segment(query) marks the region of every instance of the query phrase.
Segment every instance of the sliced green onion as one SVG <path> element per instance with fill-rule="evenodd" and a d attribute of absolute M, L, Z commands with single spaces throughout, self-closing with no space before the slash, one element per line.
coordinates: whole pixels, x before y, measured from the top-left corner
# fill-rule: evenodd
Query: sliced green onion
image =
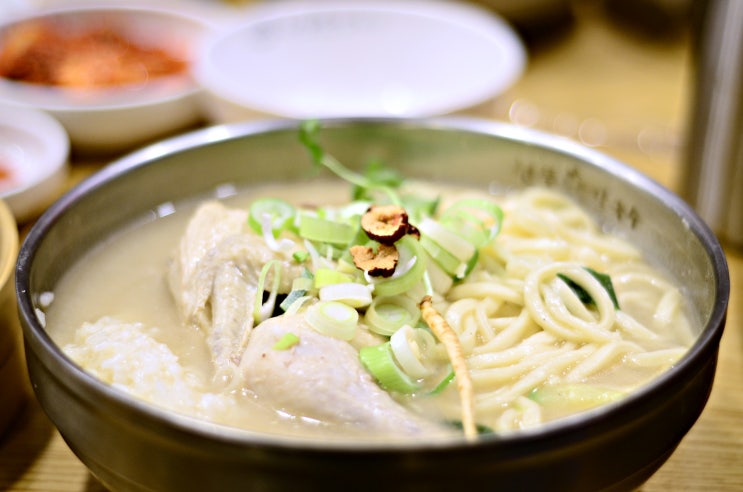
<path fill-rule="evenodd" d="M 582 267 L 595 278 L 606 291 L 610 298 L 616 310 L 619 310 L 620 308 L 611 277 L 607 274 L 596 271 L 588 267 Z M 595 305 L 595 301 L 587 291 L 579 284 L 564 274 L 558 272 L 557 277 L 563 280 L 583 303 L 587 305 Z"/>
<path fill-rule="evenodd" d="M 331 268 L 319 268 L 315 271 L 314 278 L 314 287 L 318 289 L 328 285 L 343 283 L 352 283 L 354 279 L 352 276 Z"/>
<path fill-rule="evenodd" d="M 439 265 L 434 261 L 428 261 L 426 272 L 424 276 L 424 280 L 426 283 L 426 288 L 425 292 L 427 295 L 440 294 L 445 294 L 450 290 L 454 283 L 452 275 L 447 272 Z"/>
<path fill-rule="evenodd" d="M 549 406 L 557 405 L 564 406 L 569 406 L 573 408 L 584 409 L 615 401 L 623 397 L 625 394 L 618 390 L 585 384 L 559 384 L 557 385 L 546 385 L 535 389 L 527 396 L 532 400 L 542 405 Z"/>
<path fill-rule="evenodd" d="M 306 320 L 310 326 L 320 333 L 332 337 L 347 341 L 352 339 L 355 335 L 359 317 L 358 311 L 349 305 L 335 301 L 321 301 L 307 308 Z"/>
<path fill-rule="evenodd" d="M 289 315 L 298 313 L 304 304 L 313 300 L 316 300 L 316 297 L 307 295 L 303 296 L 295 299 L 285 307 L 285 314 Z"/>
<path fill-rule="evenodd" d="M 459 200 L 442 213 L 439 220 L 445 227 L 466 239 L 476 248 L 480 248 L 496 237 L 500 230 L 503 219 L 503 211 L 498 205 L 489 200 L 472 198 Z"/>
<path fill-rule="evenodd" d="M 292 304 L 296 302 L 299 298 L 307 297 L 307 290 L 292 290 L 280 304 L 279 307 L 285 312 L 287 312 Z"/>
<path fill-rule="evenodd" d="M 406 296 L 379 296 L 374 298 L 366 311 L 364 319 L 370 330 L 376 333 L 386 336 L 390 336 L 405 325 L 415 326 L 420 318 L 420 310 L 414 300 Z"/>
<path fill-rule="evenodd" d="M 272 316 L 275 307 L 278 290 L 280 284 L 281 264 L 279 260 L 271 260 L 264 265 L 260 273 L 256 291 L 257 300 L 254 303 L 253 317 L 256 325 Z M 269 291 L 269 296 L 265 303 L 261 303 L 258 299 L 262 299 L 263 292 L 267 290 L 265 285 L 267 276 L 272 267 L 274 270 L 274 282 Z"/>
<path fill-rule="evenodd" d="M 320 268 L 331 268 L 333 265 L 333 261 L 321 255 L 314 243 L 310 241 L 305 239 L 304 241 L 304 245 L 310 256 L 312 267 L 316 270 Z"/>
<path fill-rule="evenodd" d="M 447 273 L 452 277 L 463 278 L 463 275 L 466 269 L 466 264 L 444 249 L 427 235 L 422 235 L 420 239 L 421 246 L 429 255 L 433 261 L 437 264 Z"/>
<path fill-rule="evenodd" d="M 300 340 L 298 336 L 291 332 L 287 332 L 274 344 L 272 348 L 279 351 L 286 350 L 298 344 Z"/>
<path fill-rule="evenodd" d="M 302 276 L 295 278 L 292 282 L 292 289 L 280 305 L 281 309 L 286 312 L 290 305 L 298 299 L 307 295 L 313 288 L 314 284 L 313 285 L 314 280 L 312 275 L 306 268 Z"/>
<path fill-rule="evenodd" d="M 451 383 L 455 378 L 455 373 L 453 369 L 451 369 L 444 379 L 428 394 L 432 395 L 436 395 L 442 393 Z"/>
<path fill-rule="evenodd" d="M 356 200 L 344 206 L 331 209 L 323 209 L 325 212 L 320 215 L 331 220 L 348 221 L 354 221 L 363 216 L 372 204 L 372 201 L 362 200 Z"/>
<path fill-rule="evenodd" d="M 264 224 L 266 217 L 268 217 L 271 230 L 274 235 L 288 228 L 292 225 L 296 212 L 294 206 L 284 200 L 276 198 L 259 198 L 252 202 L 249 209 L 248 222 L 251 228 L 256 232 L 260 234 L 264 234 Z"/>
<path fill-rule="evenodd" d="M 336 283 L 323 286 L 319 290 L 319 299 L 322 301 L 336 301 L 341 302 L 355 308 L 361 308 L 370 305 L 372 301 L 372 291 L 368 285 L 352 282 L 345 282 L 343 283 Z"/>
<path fill-rule="evenodd" d="M 598 272 L 594 270 L 589 267 L 584 267 L 593 277 L 597 279 L 602 286 L 607 292 L 614 305 L 615 309 L 620 309 L 619 303 L 614 289 L 612 280 L 610 275 L 604 273 Z"/>
<path fill-rule="evenodd" d="M 425 253 L 421 247 L 419 241 L 408 235 L 404 237 L 395 243 L 397 247 L 400 257 L 395 271 L 392 276 L 385 278 L 376 278 L 372 281 L 374 285 L 375 293 L 380 296 L 393 296 L 402 294 L 410 290 L 421 281 L 426 270 L 426 258 Z"/>
<path fill-rule="evenodd" d="M 432 374 L 432 369 L 425 364 L 427 355 L 436 344 L 436 341 L 431 332 L 423 328 L 414 328 L 409 325 L 405 325 L 392 334 L 390 341 L 391 348 L 396 360 L 404 372 L 415 379 L 420 379 Z"/>
<path fill-rule="evenodd" d="M 299 223 L 299 235 L 307 240 L 340 245 L 347 245 L 352 241 L 356 233 L 357 228 L 347 223 L 334 221 L 308 214 L 302 214 Z"/>
<path fill-rule="evenodd" d="M 341 273 L 348 275 L 355 278 L 359 276 L 359 270 L 353 263 L 349 252 L 348 257 L 343 257 L 339 259 L 336 264 L 336 270 Z"/>
<path fill-rule="evenodd" d="M 310 257 L 310 253 L 307 251 L 300 250 L 293 253 L 292 256 L 296 263 L 303 263 Z"/>
<path fill-rule="evenodd" d="M 359 356 L 362 363 L 377 381 L 382 388 L 389 391 L 394 391 L 404 393 L 412 393 L 419 389 L 419 385 L 401 370 L 395 361 L 389 342 L 386 342 L 379 345 L 360 348 Z"/>
<path fill-rule="evenodd" d="M 456 277 L 459 279 L 466 278 L 472 271 L 477 265 L 479 260 L 479 250 L 476 250 L 472 257 L 470 259 L 464 266 L 463 272 Z"/>
<path fill-rule="evenodd" d="M 459 236 L 454 232 L 445 227 L 440 223 L 433 219 L 426 217 L 421 220 L 417 225 L 421 235 L 427 236 L 445 250 L 462 262 L 468 262 L 475 252 L 476 248 L 467 240 Z"/>
<path fill-rule="evenodd" d="M 304 269 L 301 276 L 294 278 L 292 282 L 292 290 L 301 290 L 310 291 L 314 286 L 314 276 L 308 269 Z"/>

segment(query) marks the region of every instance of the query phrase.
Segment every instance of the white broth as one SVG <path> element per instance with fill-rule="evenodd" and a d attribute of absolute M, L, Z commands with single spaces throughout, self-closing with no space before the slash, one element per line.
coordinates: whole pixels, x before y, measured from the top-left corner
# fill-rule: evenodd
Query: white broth
<path fill-rule="evenodd" d="M 228 425 L 266 433 L 327 438 L 402 439 L 458 435 L 470 422 L 486 432 L 513 432 L 617 400 L 670 368 L 692 344 L 694 328 L 684 309 L 683 292 L 624 240 L 604 234 L 599 225 L 567 197 L 553 191 L 533 189 L 496 196 L 419 184 L 410 188 L 418 195 L 443 197 L 433 225 L 406 208 L 413 229 L 395 243 L 399 276 L 412 275 L 417 261 L 426 265 L 404 293 L 390 292 L 391 279 L 370 276 L 342 261 L 349 247 L 335 245 L 336 258 L 328 255 L 320 241 L 309 242 L 287 224 L 275 244 L 250 227 L 247 210 L 259 198 L 281 198 L 307 214 L 326 206 L 327 216 L 338 221 L 349 195 L 348 184 L 322 181 L 292 185 L 261 185 L 215 204 L 191 203 L 176 207 L 175 213 L 136 225 L 102 242 L 66 273 L 54 290 L 54 301 L 45 309 L 47 330 L 68 355 L 103 381 L 162 407 Z M 326 304 L 317 280 L 328 271 L 342 272 L 344 279 L 331 281 L 369 291 L 372 305 L 348 294 L 332 301 L 352 307 L 358 317 L 348 337 L 315 324 L 315 306 Z M 483 241 L 479 234 L 469 242 L 476 254 L 467 257 L 468 246 L 436 229 L 457 227 L 444 219 L 447 209 L 476 202 L 476 213 L 503 215 L 496 237 Z M 281 316 L 268 318 L 254 310 L 255 293 L 277 288 L 283 295 L 295 289 L 301 271 L 314 276 L 302 299 Z M 389 317 L 388 298 L 406 299 L 418 316 L 407 324 L 407 344 L 378 325 L 372 310 Z M 380 376 L 365 357 L 388 342 L 391 363 L 405 375 L 393 382 Z M 438 323 L 455 335 L 454 345 L 442 343 Z M 410 237 L 415 241 L 416 261 L 408 259 Z M 431 240 L 447 252 L 435 255 Z M 430 295 L 429 312 L 424 309 L 423 296 Z M 454 234 L 467 244 L 465 229 Z M 442 384 L 447 375 L 456 375 L 448 385 Z M 458 365 L 453 349 L 465 361 Z"/>

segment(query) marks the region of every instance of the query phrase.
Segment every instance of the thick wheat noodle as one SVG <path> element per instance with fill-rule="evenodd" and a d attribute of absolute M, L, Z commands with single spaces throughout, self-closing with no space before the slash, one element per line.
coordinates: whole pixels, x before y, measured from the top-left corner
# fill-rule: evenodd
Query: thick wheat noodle
<path fill-rule="evenodd" d="M 559 298 L 559 301 L 563 303 L 569 312 L 574 316 L 586 322 L 589 322 L 594 319 L 594 316 L 571 288 L 563 281 L 561 279 L 555 278 L 556 279 L 549 283 L 550 287 Z"/>
<path fill-rule="evenodd" d="M 523 305 L 523 293 L 504 285 L 497 284 L 492 282 L 469 282 L 461 284 L 452 288 L 447 295 L 447 298 L 454 300 L 473 298 L 491 298 L 511 303 L 517 305 Z"/>
<path fill-rule="evenodd" d="M 534 355 L 537 350 L 543 351 L 548 349 L 551 345 L 554 350 L 554 337 L 544 332 L 538 332 L 517 345 L 498 351 L 482 353 L 470 356 L 468 360 L 469 366 L 471 370 L 484 369 L 503 366 L 517 362 L 527 356 Z"/>
<path fill-rule="evenodd" d="M 607 368 L 613 363 L 616 358 L 623 354 L 642 350 L 641 347 L 629 342 L 619 341 L 614 341 L 601 346 L 594 352 L 568 372 L 564 378 L 567 382 L 579 382 L 591 375 Z"/>
<path fill-rule="evenodd" d="M 636 249 L 622 242 L 610 237 L 601 237 L 595 234 L 590 234 L 583 232 L 578 232 L 565 229 L 564 232 L 566 238 L 573 244 L 578 244 L 591 249 L 601 251 L 603 255 L 609 256 L 616 260 L 625 261 L 638 258 L 638 253 Z"/>
<path fill-rule="evenodd" d="M 535 402 L 526 397 L 521 396 L 514 400 L 514 406 L 524 408 L 520 413 L 514 408 L 509 408 L 504 411 L 498 419 L 499 428 L 512 428 L 510 427 L 526 428 L 535 426 L 541 422 L 542 418 L 541 406 Z"/>
<path fill-rule="evenodd" d="M 478 302 L 475 307 L 474 316 L 476 320 L 477 335 L 482 339 L 489 340 L 495 336 L 494 330 L 490 323 L 490 315 L 498 310 L 491 305 L 496 304 L 495 301 L 486 298 L 482 302 Z"/>
<path fill-rule="evenodd" d="M 476 337 L 478 329 L 478 321 L 475 316 L 475 311 L 478 301 L 475 299 L 462 299 L 453 303 L 448 307 L 445 318 L 450 327 L 456 327 L 454 330 L 457 336 L 463 352 L 466 356 L 472 351 L 476 343 Z"/>
<path fill-rule="evenodd" d="M 623 285 L 628 286 L 633 283 L 638 283 L 644 286 L 650 286 L 660 291 L 666 291 L 675 289 L 675 287 L 660 277 L 655 273 L 651 271 L 643 264 L 636 262 L 631 262 L 617 268 L 617 272 L 613 277 L 613 283 L 617 286 Z"/>
<path fill-rule="evenodd" d="M 617 334 L 610 331 L 614 321 L 614 308 L 611 300 L 596 279 L 587 272 L 570 263 L 557 262 L 548 265 L 534 271 L 527 277 L 524 289 L 524 295 L 528 309 L 537 324 L 547 331 L 567 340 L 580 341 L 586 340 L 595 341 L 606 341 L 616 338 Z M 550 289 L 545 285 L 545 280 L 550 280 L 559 273 L 563 273 L 581 285 L 593 298 L 596 302 L 600 318 L 595 323 L 588 323 L 571 315 L 557 297 L 551 294 Z"/>
<path fill-rule="evenodd" d="M 552 374 L 558 374 L 567 367 L 580 361 L 587 357 L 596 348 L 592 346 L 585 346 L 576 350 L 568 350 L 550 358 L 544 363 L 533 369 L 510 386 L 506 386 L 488 394 L 479 394 L 476 401 L 478 412 L 489 412 L 511 403 L 518 397 L 527 393 L 541 384 Z"/>
<path fill-rule="evenodd" d="M 678 313 L 682 300 L 680 293 L 676 290 L 669 290 L 662 296 L 653 317 L 653 324 L 667 325 L 671 323 L 671 322 Z"/>
<path fill-rule="evenodd" d="M 474 383 L 480 388 L 487 386 L 498 388 L 507 384 L 520 378 L 542 364 L 546 364 L 557 357 L 566 354 L 574 352 L 577 347 L 573 344 L 566 344 L 558 348 L 546 346 L 542 346 L 534 349 L 524 357 L 511 365 L 490 367 L 483 367 L 471 368 L 471 376 Z"/>
<path fill-rule="evenodd" d="M 657 334 L 640 323 L 627 313 L 622 311 L 617 311 L 615 315 L 618 328 L 625 333 L 630 334 L 633 338 L 640 339 L 653 340 L 658 338 Z"/>
<path fill-rule="evenodd" d="M 502 203 L 506 219 L 496 242 L 481 250 L 478 265 L 470 278 L 451 289 L 446 298 L 452 311 L 445 314 L 454 331 L 464 335 L 463 345 L 468 347 L 468 367 L 475 387 L 478 417 L 499 428 L 529 427 L 541 419 L 540 404 L 524 396 L 544 384 L 582 384 L 624 365 L 650 369 L 668 367 L 684 353 L 693 337 L 689 320 L 685 316 L 680 291 L 644 261 L 636 248 L 621 239 L 603 233 L 590 216 L 562 195 L 543 190 L 530 190 L 506 197 Z M 639 311 L 617 309 L 603 284 L 587 270 L 586 266 L 611 275 L 620 305 L 624 301 Z M 584 289 L 593 301 L 589 306 L 559 275 L 564 275 Z"/>
<path fill-rule="evenodd" d="M 570 245 L 567 241 L 554 239 L 512 238 L 507 239 L 503 239 L 502 243 L 512 252 L 521 255 L 537 254 L 541 255 L 546 253 L 555 258 L 562 259 L 568 259 L 570 252 Z"/>
<path fill-rule="evenodd" d="M 512 318 L 512 322 L 496 334 L 494 338 L 477 347 L 472 351 L 475 353 L 488 353 L 506 348 L 513 345 L 519 341 L 525 338 L 528 334 L 536 331 L 536 325 L 531 318 L 527 310 L 523 309 L 517 318 Z"/>
<path fill-rule="evenodd" d="M 628 358 L 636 365 L 644 367 L 665 366 L 675 363 L 679 358 L 683 356 L 687 349 L 684 347 L 678 347 L 654 351 L 633 354 Z"/>

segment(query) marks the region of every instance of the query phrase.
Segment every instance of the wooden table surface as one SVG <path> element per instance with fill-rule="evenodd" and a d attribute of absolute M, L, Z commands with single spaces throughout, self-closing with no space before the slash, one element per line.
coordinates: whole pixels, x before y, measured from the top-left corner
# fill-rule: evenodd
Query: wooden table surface
<path fill-rule="evenodd" d="M 520 81 L 495 101 L 475 111 L 478 115 L 535 127 L 570 136 L 624 161 L 676 191 L 681 170 L 685 124 L 688 114 L 692 76 L 688 36 L 647 37 L 632 29 L 609 20 L 601 2 L 576 2 L 574 22 L 564 30 L 532 45 L 528 69 Z M 743 340 L 741 322 L 743 304 L 743 253 L 726 246 L 730 269 L 732 289 L 727 328 L 722 340 L 716 381 L 706 409 L 670 459 L 641 489 L 645 492 L 679 490 L 728 491 L 743 490 Z M 104 489 L 75 457 L 34 400 L 30 401 L 11 432 L 0 441 L 0 491 L 99 491 Z M 74 157 L 70 185 L 98 168 L 105 162 Z"/>

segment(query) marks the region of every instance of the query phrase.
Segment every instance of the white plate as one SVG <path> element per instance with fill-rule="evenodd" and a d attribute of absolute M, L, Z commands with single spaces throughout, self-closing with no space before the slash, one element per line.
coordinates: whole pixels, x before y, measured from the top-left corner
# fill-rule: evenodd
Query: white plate
<path fill-rule="evenodd" d="M 6 202 L 19 223 L 27 220 L 39 213 L 55 199 L 63 189 L 68 172 L 69 139 L 61 124 L 49 115 L 37 110 L 0 105 L 0 198 Z"/>
<path fill-rule="evenodd" d="M 64 89 L 46 85 L 22 83 L 0 78 L 0 104 L 42 110 L 50 114 L 63 125 L 75 149 L 87 152 L 121 152 L 192 126 L 203 119 L 198 101 L 201 90 L 190 76 L 177 75 L 158 79 L 142 85 L 135 84 L 101 89 Z M 208 31 L 214 28 L 212 19 L 197 15 L 183 4 L 180 9 L 163 7 L 156 1 L 147 6 L 140 0 L 129 2 L 111 0 L 106 2 L 76 4 L 28 11 L 8 19 L 0 19 L 0 32 L 22 22 L 50 19 L 75 28 L 104 23 L 127 37 L 181 52 L 189 58 Z"/>
<path fill-rule="evenodd" d="M 420 117 L 451 113 L 481 104 L 499 94 L 518 79 L 526 65 L 526 51 L 517 35 L 505 21 L 488 11 L 463 3 L 437 0 L 321 1 L 302 1 L 286 0 L 251 9 L 240 24 L 207 41 L 195 69 L 196 78 L 214 99 L 206 109 L 223 111 L 214 118 L 222 121 L 254 115 L 270 115 L 294 118 L 366 116 L 381 117 Z"/>

